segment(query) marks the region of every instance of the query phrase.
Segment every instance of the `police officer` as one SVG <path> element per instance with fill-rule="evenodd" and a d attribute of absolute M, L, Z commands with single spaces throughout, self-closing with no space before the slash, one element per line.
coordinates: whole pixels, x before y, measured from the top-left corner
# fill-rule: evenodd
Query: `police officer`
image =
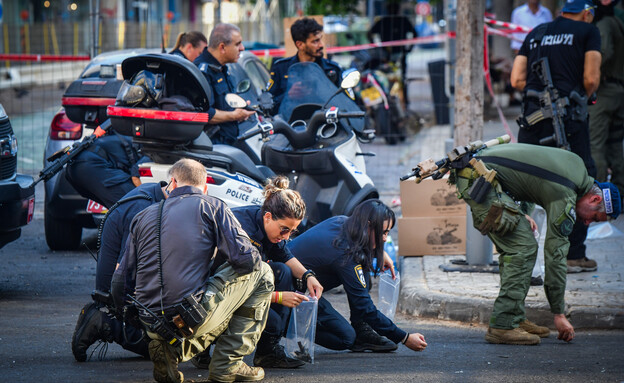
<path fill-rule="evenodd" d="M 194 62 L 205 76 L 212 89 L 214 104 L 209 110 L 210 119 L 209 124 L 219 126 L 218 130 L 211 136 L 212 143 L 234 145 L 239 134 L 238 123 L 243 121 L 250 117 L 254 112 L 239 108 L 235 109 L 229 106 L 225 100 L 225 95 L 229 93 L 236 93 L 237 84 L 233 84 L 233 79 L 228 72 L 227 63 L 235 63 L 244 49 L 240 29 L 235 25 L 225 23 L 216 25 L 210 35 L 208 45 Z"/>
<path fill-rule="evenodd" d="M 469 196 L 480 194 L 471 189 L 477 179 L 484 174 L 471 166 L 452 171 L 451 179 L 461 197 L 471 208 L 474 226 L 492 240 L 499 252 L 500 290 L 495 302 L 485 338 L 487 342 L 497 344 L 530 345 L 540 344 L 540 338 L 548 337 L 550 332 L 547 327 L 539 326 L 527 320 L 524 304 L 530 285 L 531 274 L 536 260 L 538 246 L 532 231 L 538 226 L 518 206 L 519 202 L 538 204 L 545 209 L 547 216 L 547 233 L 544 251 L 545 271 L 544 289 L 552 312 L 559 339 L 569 342 L 574 338 L 574 329 L 565 315 L 566 256 L 570 243 L 568 239 L 575 221 L 580 221 L 587 225 L 592 222 L 606 221 L 608 216 L 616 219 L 621 209 L 619 192 L 613 184 L 596 182 L 587 173 L 582 159 L 574 153 L 556 148 L 523 144 L 506 144 L 484 149 L 475 156 L 486 168 L 497 172 L 489 190 L 484 189 L 483 199 L 477 202 Z"/>
<path fill-rule="evenodd" d="M 542 91 L 543 86 L 538 76 L 531 68 L 542 57 L 548 58 L 553 83 L 561 97 L 568 97 L 573 90 L 586 98 L 597 90 L 600 79 L 601 54 L 600 50 L 601 42 L 599 30 L 592 24 L 594 9 L 593 0 L 572 0 L 566 2 L 559 17 L 549 23 L 542 24 L 531 31 L 524 41 L 518 55 L 514 61 L 511 77 L 511 85 L 518 90 L 525 91 L 523 102 L 523 116 L 528 116 L 541 109 L 539 99 L 525 96 L 527 90 Z M 586 110 L 587 99 L 580 104 L 571 98 L 565 121 L 565 131 L 571 150 L 582 158 L 590 176 L 596 176 L 596 169 L 591 154 L 587 112 L 573 113 L 573 110 Z M 576 226 L 570 237 L 570 250 L 567 256 L 571 265 L 580 267 L 585 271 L 596 270 L 596 261 L 585 258 L 585 247 L 584 243 L 587 233 L 587 227 L 578 220 Z M 521 127 L 518 136 L 518 142 L 538 145 L 541 139 L 553 136 L 552 119 L 548 118 L 529 126 Z"/>
<path fill-rule="evenodd" d="M 399 342 L 416 351 L 423 351 L 427 345 L 423 335 L 418 333 L 410 334 L 400 329 L 389 319 L 377 310 L 369 294 L 368 285 L 370 280 L 367 276 L 373 270 L 376 274 L 382 269 L 390 269 L 394 278 L 394 268 L 392 260 L 383 250 L 383 244 L 395 221 L 394 213 L 379 200 L 367 200 L 357 206 L 350 217 L 338 216 L 330 218 L 316 225 L 291 241 L 288 246 L 296 258 L 307 268 L 312 270 L 326 291 L 343 285 L 348 298 L 351 311 L 351 325 L 332 306 L 323 296 L 319 300 L 315 343 L 333 350 L 388 352 L 396 350 Z M 372 267 L 373 259 L 377 260 L 376 269 Z"/>
<path fill-rule="evenodd" d="M 128 193 L 109 210 L 98 234 L 98 240 L 101 244 L 99 250 L 97 261 L 95 290 L 92 297 L 95 301 L 88 304 L 81 310 L 72 339 L 72 351 L 76 360 L 81 363 L 87 360 L 86 352 L 89 347 L 98 340 L 119 343 L 123 348 L 149 358 L 148 344 L 141 327 L 136 327 L 115 315 L 110 298 L 110 288 L 112 276 L 121 258 L 129 232 L 130 224 L 135 215 L 150 205 L 167 198 L 167 184 L 148 183 L 141 185 Z"/>
<path fill-rule="evenodd" d="M 183 382 L 183 374 L 178 371 L 178 363 L 187 361 L 203 351 L 218 337 L 210 365 L 209 380 L 218 382 L 255 381 L 264 379 L 263 368 L 247 366 L 242 358 L 252 352 L 266 322 L 273 284 L 273 277 L 270 267 L 262 261 L 260 255 L 225 204 L 221 200 L 206 195 L 206 171 L 203 165 L 194 160 L 181 159 L 170 168 L 171 192 L 167 199 L 151 206 L 136 215 L 132 222 L 127 246 L 119 266 L 113 276 L 111 287 L 116 308 L 123 306 L 125 293 L 135 294 L 136 300 L 153 312 L 159 312 L 159 322 L 142 309 L 138 312 L 150 338 L 149 353 L 154 366 L 153 376 L 157 382 Z M 213 275 L 210 270 L 211 259 L 217 247 L 228 259 Z M 180 342 L 169 336 L 171 330 L 176 332 Z"/>
<path fill-rule="evenodd" d="M 83 197 L 91 199 L 108 208 L 133 189 L 140 184 L 138 169 L 139 156 L 137 150 L 132 144 L 132 139 L 112 132 L 95 140 L 89 148 L 78 155 L 66 168 L 66 178 L 70 183 Z"/>
<path fill-rule="evenodd" d="M 617 185 L 620 190 L 624 190 L 624 157 L 622 144 L 624 136 L 624 23 L 614 15 L 614 8 L 618 1 L 606 0 L 600 0 L 597 6 L 594 22 L 600 31 L 602 43 L 601 48 L 602 55 L 601 76 L 600 86 L 597 91 L 597 100 L 595 104 L 589 107 L 590 123 L 591 152 L 597 168 L 597 180 L 602 182 L 607 180 L 607 169 L 611 168 L 611 182 Z"/>
<path fill-rule="evenodd" d="M 292 38 L 297 48 L 297 54 L 291 57 L 279 59 L 272 64 L 271 71 L 271 79 L 266 89 L 273 95 L 274 106 L 273 111 L 276 114 L 288 87 L 288 69 L 294 64 L 300 62 L 315 62 L 321 67 L 329 79 L 339 88 L 342 77 L 342 71 L 340 67 L 336 62 L 323 58 L 323 26 L 317 23 L 316 20 L 309 18 L 302 18 L 293 23 L 290 29 Z M 296 91 L 297 84 L 293 84 L 290 91 Z"/>
<path fill-rule="evenodd" d="M 192 62 L 203 52 L 207 45 L 207 40 L 203 33 L 196 31 L 192 31 L 188 32 L 181 32 L 178 36 L 175 45 L 169 53 L 186 59 Z"/>

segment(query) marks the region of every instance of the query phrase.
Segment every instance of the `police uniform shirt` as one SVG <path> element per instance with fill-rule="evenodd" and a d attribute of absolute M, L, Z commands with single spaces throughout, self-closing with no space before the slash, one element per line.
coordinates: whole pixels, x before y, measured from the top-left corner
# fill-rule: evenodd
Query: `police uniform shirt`
<path fill-rule="evenodd" d="M 546 292 L 552 311 L 558 313 L 564 312 L 564 295 L 567 270 L 566 257 L 569 247 L 568 237 L 576 220 L 576 202 L 593 188 L 594 179 L 588 175 L 582 159 L 574 153 L 557 148 L 523 144 L 504 144 L 482 150 L 477 157 L 482 159 L 488 168 L 496 170 L 496 178 L 504 189 L 514 200 L 538 204 L 545 209 L 547 216 L 547 230 L 544 253 L 545 265 L 548 278 L 551 282 Z M 531 166 L 535 169 L 544 169 L 569 181 L 576 190 L 557 182 L 538 176 L 539 170 L 522 171 L 501 164 L 497 158 L 507 159 Z"/>
<path fill-rule="evenodd" d="M 577 90 L 582 96 L 585 92 L 583 85 L 584 61 L 586 51 L 596 51 L 600 52 L 601 42 L 599 31 L 595 25 L 558 16 L 554 21 L 546 24 L 546 30 L 539 46 L 535 40 L 535 34 L 541 28 L 534 28 L 527 36 L 520 49 L 519 54 L 527 57 L 527 81 L 525 89 L 540 91 L 544 89 L 538 77 L 531 71 L 531 65 L 542 57 L 548 57 L 550 70 L 554 86 L 559 90 L 561 96 L 568 96 L 572 90 Z"/>
<path fill-rule="evenodd" d="M 73 162 L 88 162 L 90 168 L 88 174 L 81 174 L 81 181 L 88 185 L 90 177 L 97 177 L 102 184 L 107 187 L 114 186 L 130 180 L 132 176 L 139 177 L 137 162 L 138 156 L 132 146 L 132 138 L 123 136 L 114 133 L 106 135 L 95 140 L 91 147 L 78 155 Z"/>
<path fill-rule="evenodd" d="M 165 198 L 160 183 L 144 183 L 131 191 L 124 196 L 122 200 L 137 196 L 145 196 L 149 198 L 139 198 L 130 200 L 122 203 L 108 213 L 102 230 L 101 245 L 98 255 L 96 274 L 96 289 L 103 291 L 109 291 L 111 279 L 117 263 L 120 261 L 126 241 L 130 231 L 130 224 L 135 215 L 149 206 Z"/>
<path fill-rule="evenodd" d="M 249 237 L 250 241 L 258 250 L 265 262 L 269 261 L 285 263 L 294 257 L 286 245 L 287 241 L 281 241 L 277 243 L 272 243 L 267 236 L 264 227 L 262 211 L 260 206 L 249 205 L 230 209 L 236 218 Z M 218 252 L 212 270 L 216 270 L 220 265 L 224 263 L 226 259 Z"/>
<path fill-rule="evenodd" d="M 235 110 L 227 104 L 225 100 L 225 95 L 229 93 L 235 93 L 236 86 L 232 83 L 232 79 L 229 75 L 227 65 L 221 65 L 217 59 L 205 48 L 194 62 L 206 78 L 211 88 L 214 104 L 209 108 L 208 112 L 209 116 L 214 116 L 216 109 L 224 111 L 231 111 Z M 218 124 L 220 128 L 215 137 L 212 138 L 214 143 L 223 143 L 231 145 L 235 143 L 238 136 L 238 124 L 235 120 Z"/>
<path fill-rule="evenodd" d="M 300 62 L 297 53 L 294 56 L 277 60 L 273 63 L 270 71 L 271 79 L 267 85 L 267 90 L 273 95 L 274 105 L 274 111 L 278 110 L 286 92 L 288 83 L 288 69 L 294 64 Z M 335 62 L 321 57 L 316 59 L 315 63 L 321 67 L 329 79 L 339 88 L 342 78 L 342 68 Z"/>
<path fill-rule="evenodd" d="M 365 274 L 369 271 L 364 270 L 361 265 L 347 258 L 345 249 L 335 247 L 333 241 L 340 236 L 341 230 L 348 217 L 344 216 L 337 216 L 328 219 L 318 224 L 289 242 L 288 246 L 292 253 L 305 267 L 314 271 L 325 292 L 339 286 L 343 285 L 348 298 L 352 316 L 364 320 L 376 331 L 396 343 L 402 341 L 407 333 L 399 328 L 389 319 L 377 310 L 370 296 L 366 282 Z"/>
<path fill-rule="evenodd" d="M 187 58 L 182 51 L 178 48 L 170 52 L 170 54 L 178 56 L 182 58 L 187 59 Z"/>

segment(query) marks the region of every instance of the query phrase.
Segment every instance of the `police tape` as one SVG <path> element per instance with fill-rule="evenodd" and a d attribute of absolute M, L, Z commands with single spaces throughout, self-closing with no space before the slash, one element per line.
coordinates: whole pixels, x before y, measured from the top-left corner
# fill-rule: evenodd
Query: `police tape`
<path fill-rule="evenodd" d="M 5 53 L 0 55 L 0 61 L 16 61 L 39 62 L 50 62 L 73 61 L 88 61 L 92 58 L 88 55 L 75 56 L 71 55 L 61 55 L 39 54 L 9 54 Z"/>
<path fill-rule="evenodd" d="M 513 33 L 521 32 L 526 33 L 530 32 L 532 28 L 515 24 L 508 22 L 496 20 L 486 17 L 484 19 L 484 23 L 500 27 L 507 28 Z"/>
<path fill-rule="evenodd" d="M 448 33 L 423 37 L 375 43 L 359 44 L 360 45 L 327 47 L 326 52 L 330 54 L 342 53 L 377 48 L 391 47 L 413 45 L 425 45 L 445 42 L 449 38 L 454 38 L 454 34 Z M 287 51 L 283 48 L 278 48 L 276 49 L 250 50 L 251 53 L 261 57 L 284 57 Z"/>

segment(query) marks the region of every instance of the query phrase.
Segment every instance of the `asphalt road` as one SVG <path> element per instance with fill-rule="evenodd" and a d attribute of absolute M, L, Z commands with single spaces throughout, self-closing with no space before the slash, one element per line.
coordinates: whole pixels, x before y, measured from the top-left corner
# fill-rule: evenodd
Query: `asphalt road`
<path fill-rule="evenodd" d="M 266 382 L 478 382 L 624 382 L 624 331 L 580 331 L 573 343 L 565 344 L 551 336 L 538 346 L 489 345 L 483 339 L 485 328 L 468 324 L 426 321 L 399 315 L 396 323 L 405 330 L 424 334 L 429 345 L 424 352 L 416 353 L 400 345 L 397 352 L 386 354 L 335 352 L 318 347 L 315 356 L 315 363 L 296 370 L 267 370 Z M 51 252 L 45 244 L 42 220 L 40 214 L 24 230 L 21 238 L 0 250 L 0 368 L 3 382 L 151 382 L 152 363 L 131 354 L 111 343 L 103 360 L 98 360 L 99 351 L 93 352 L 90 362 L 76 363 L 71 352 L 70 341 L 80 308 L 87 302 L 94 283 L 95 262 L 86 251 L 68 252 Z M 195 369 L 189 362 L 180 366 L 188 381 L 205 381 L 208 372 Z M 326 294 L 342 313 L 348 312 L 345 294 Z M 94 247 L 95 230 L 84 231 L 89 247 Z"/>

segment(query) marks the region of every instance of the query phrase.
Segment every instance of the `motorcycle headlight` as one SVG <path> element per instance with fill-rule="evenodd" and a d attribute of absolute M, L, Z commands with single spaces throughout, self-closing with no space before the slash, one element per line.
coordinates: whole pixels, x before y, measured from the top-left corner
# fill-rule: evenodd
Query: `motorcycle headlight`
<path fill-rule="evenodd" d="M 3 118 L 7 116 L 5 110 L 2 105 L 1 103 L 0 106 L 0 118 Z"/>

